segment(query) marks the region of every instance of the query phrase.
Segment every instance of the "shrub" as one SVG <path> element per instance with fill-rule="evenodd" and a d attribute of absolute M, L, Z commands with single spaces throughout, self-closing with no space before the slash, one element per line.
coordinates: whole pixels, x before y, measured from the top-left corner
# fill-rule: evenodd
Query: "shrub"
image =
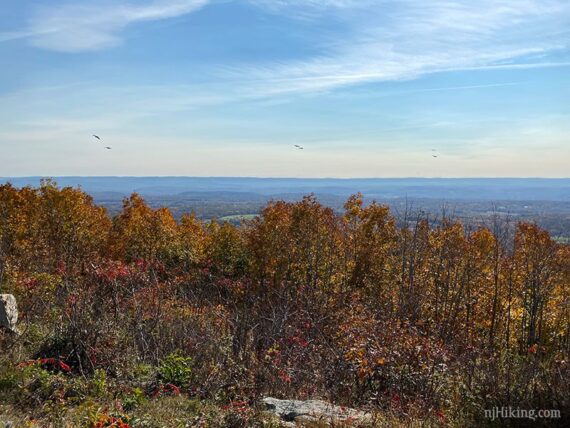
<path fill-rule="evenodd" d="M 162 360 L 158 369 L 159 378 L 162 383 L 171 384 L 180 387 L 186 387 L 189 385 L 192 378 L 192 358 L 183 356 L 178 352 L 170 354 Z"/>

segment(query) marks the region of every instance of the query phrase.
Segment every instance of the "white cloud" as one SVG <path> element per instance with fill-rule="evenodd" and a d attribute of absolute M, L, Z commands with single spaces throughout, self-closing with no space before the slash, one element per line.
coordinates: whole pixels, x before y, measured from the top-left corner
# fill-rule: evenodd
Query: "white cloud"
<path fill-rule="evenodd" d="M 45 7 L 38 10 L 31 19 L 27 30 L 22 32 L 0 35 L 0 40 L 7 40 L 17 38 L 28 38 L 34 46 L 51 50 L 63 52 L 77 52 L 103 49 L 117 45 L 121 42 L 121 33 L 127 26 L 139 22 L 166 19 L 184 15 L 197 10 L 207 4 L 210 0 L 156 0 L 151 2 L 129 2 L 91 1 L 81 4 L 67 3 L 59 7 Z"/>
<path fill-rule="evenodd" d="M 426 74 L 450 71 L 568 66 L 563 57 L 557 60 L 551 56 L 557 52 L 567 52 L 570 45 L 570 2 L 565 0 L 264 0 L 224 0 L 253 4 L 263 10 L 288 16 L 314 19 L 315 29 L 307 39 L 307 44 L 322 53 L 302 59 L 270 63 L 261 58 L 253 64 L 226 64 L 227 74 L 217 74 L 220 83 L 240 83 L 240 94 L 270 96 L 291 92 L 308 92 L 323 91 L 351 84 L 412 79 Z M 130 0 L 89 0 L 38 9 L 30 21 L 29 27 L 20 32 L 0 33 L 0 41 L 27 38 L 37 47 L 64 52 L 79 52 L 108 48 L 121 43 L 123 31 L 131 24 L 171 18 L 191 13 L 216 0 Z M 321 23 L 330 26 L 332 22 L 340 24 L 336 30 L 319 31 Z"/>
<path fill-rule="evenodd" d="M 261 0 L 256 2 L 294 17 L 306 15 L 306 11 L 314 12 L 317 4 L 328 12 L 336 13 L 335 18 L 343 24 L 337 40 L 330 41 L 319 56 L 289 63 L 263 64 L 252 67 L 247 65 L 233 70 L 237 75 L 249 76 L 268 93 L 275 94 L 290 92 L 319 91 L 356 83 L 411 79 L 425 74 L 450 71 L 496 68 L 524 68 L 568 66 L 568 62 L 554 62 L 550 55 L 568 50 L 570 46 L 570 33 L 567 26 L 570 21 L 570 3 L 566 0 L 408 0 L 377 0 L 354 6 L 349 14 L 344 10 L 355 3 L 349 0 L 304 2 L 294 0 Z"/>

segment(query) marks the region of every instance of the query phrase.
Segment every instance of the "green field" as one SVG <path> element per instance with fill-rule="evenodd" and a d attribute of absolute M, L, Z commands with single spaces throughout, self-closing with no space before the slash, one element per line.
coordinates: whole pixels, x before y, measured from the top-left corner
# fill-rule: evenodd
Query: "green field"
<path fill-rule="evenodd" d="M 232 215 L 226 216 L 219 218 L 219 221 L 226 221 L 232 223 L 238 223 L 242 221 L 248 221 L 252 220 L 257 217 L 258 217 L 258 214 L 246 214 L 242 215 Z"/>

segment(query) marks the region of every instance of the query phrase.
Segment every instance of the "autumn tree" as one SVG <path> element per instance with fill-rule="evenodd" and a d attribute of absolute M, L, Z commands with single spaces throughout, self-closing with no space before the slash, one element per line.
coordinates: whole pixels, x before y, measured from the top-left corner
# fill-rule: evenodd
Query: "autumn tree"
<path fill-rule="evenodd" d="M 41 205 L 40 210 L 39 229 L 42 240 L 46 244 L 47 259 L 56 265 L 61 263 L 65 266 L 76 264 L 81 267 L 87 261 L 100 255 L 104 248 L 111 223 L 105 209 L 94 204 L 92 197 L 79 189 L 68 187 L 59 190 L 55 182 L 44 181 L 40 187 L 39 196 Z"/>
<path fill-rule="evenodd" d="M 183 215 L 178 226 L 178 240 L 180 244 L 181 256 L 181 261 L 184 265 L 186 270 L 196 266 L 204 262 L 205 257 L 208 234 L 204 224 L 193 213 Z"/>
<path fill-rule="evenodd" d="M 409 220 L 407 211 L 403 219 L 403 224 L 397 234 L 398 242 L 398 264 L 399 268 L 398 281 L 399 287 L 398 306 L 401 319 L 409 319 L 414 323 L 424 324 L 424 301 L 428 291 L 427 283 L 427 276 L 430 260 L 430 242 L 429 238 L 430 230 L 428 219 L 419 212 L 415 220 Z"/>
<path fill-rule="evenodd" d="M 96 206 L 90 196 L 80 190 L 68 187 L 60 190 L 55 183 L 49 180 L 43 182 L 39 189 L 24 188 L 18 190 L 9 185 L 1 186 L 0 191 L 0 243 L 0 265 L 3 273 L 7 257 L 11 254 L 16 256 L 17 264 L 29 271 L 40 271 L 50 272 L 57 268 L 82 268 L 88 260 L 100 256 L 106 242 L 110 221 L 104 208 Z"/>
<path fill-rule="evenodd" d="M 365 207 L 363 203 L 362 194 L 350 197 L 345 206 L 344 220 L 348 228 L 346 240 L 348 259 L 349 286 L 353 289 L 363 290 L 379 299 L 379 303 L 384 305 L 390 314 L 395 311 L 397 304 L 397 233 L 395 221 L 391 215 L 387 206 L 378 205 L 374 202 Z"/>
<path fill-rule="evenodd" d="M 114 257 L 128 262 L 140 259 L 152 261 L 167 261 L 175 257 L 180 248 L 178 240 L 178 227 L 169 209 L 165 208 L 154 210 L 148 206 L 144 200 L 136 192 L 123 201 L 123 208 L 120 214 L 114 218 L 109 241 L 110 250 Z"/>
<path fill-rule="evenodd" d="M 27 220 L 25 217 L 25 200 L 22 196 L 21 192 L 9 184 L 0 186 L 0 285 L 1 287 L 11 257 L 17 254 L 18 247 L 22 245 L 22 241 L 27 230 Z"/>
<path fill-rule="evenodd" d="M 563 275 L 557 264 L 558 247 L 546 231 L 542 230 L 534 224 L 520 223 L 517 228 L 515 239 L 515 249 L 514 260 L 516 276 L 515 282 L 520 306 L 517 315 L 519 323 L 519 332 L 518 336 L 520 346 L 531 346 L 537 343 L 549 343 L 548 327 L 551 323 L 550 318 L 557 315 L 550 311 L 553 293 L 557 285 L 564 281 Z"/>
<path fill-rule="evenodd" d="M 227 222 L 219 223 L 215 221 L 211 221 L 207 226 L 208 234 L 208 238 L 206 246 L 206 256 L 213 271 L 225 276 L 232 278 L 236 278 L 243 275 L 247 272 L 248 264 L 247 250 L 245 244 L 243 233 L 234 226 Z"/>

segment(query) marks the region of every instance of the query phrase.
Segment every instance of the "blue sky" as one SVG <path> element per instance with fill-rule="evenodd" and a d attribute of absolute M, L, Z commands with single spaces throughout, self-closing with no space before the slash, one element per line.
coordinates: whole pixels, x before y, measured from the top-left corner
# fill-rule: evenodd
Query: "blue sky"
<path fill-rule="evenodd" d="M 360 177 L 427 176 L 435 177 L 519 176 L 570 177 L 570 2 L 566 0 L 79 0 L 0 0 L 0 176 L 45 175 L 142 175 Z M 103 143 L 91 139 L 91 134 L 101 135 Z M 305 150 L 295 150 L 294 144 L 303 145 Z"/>

